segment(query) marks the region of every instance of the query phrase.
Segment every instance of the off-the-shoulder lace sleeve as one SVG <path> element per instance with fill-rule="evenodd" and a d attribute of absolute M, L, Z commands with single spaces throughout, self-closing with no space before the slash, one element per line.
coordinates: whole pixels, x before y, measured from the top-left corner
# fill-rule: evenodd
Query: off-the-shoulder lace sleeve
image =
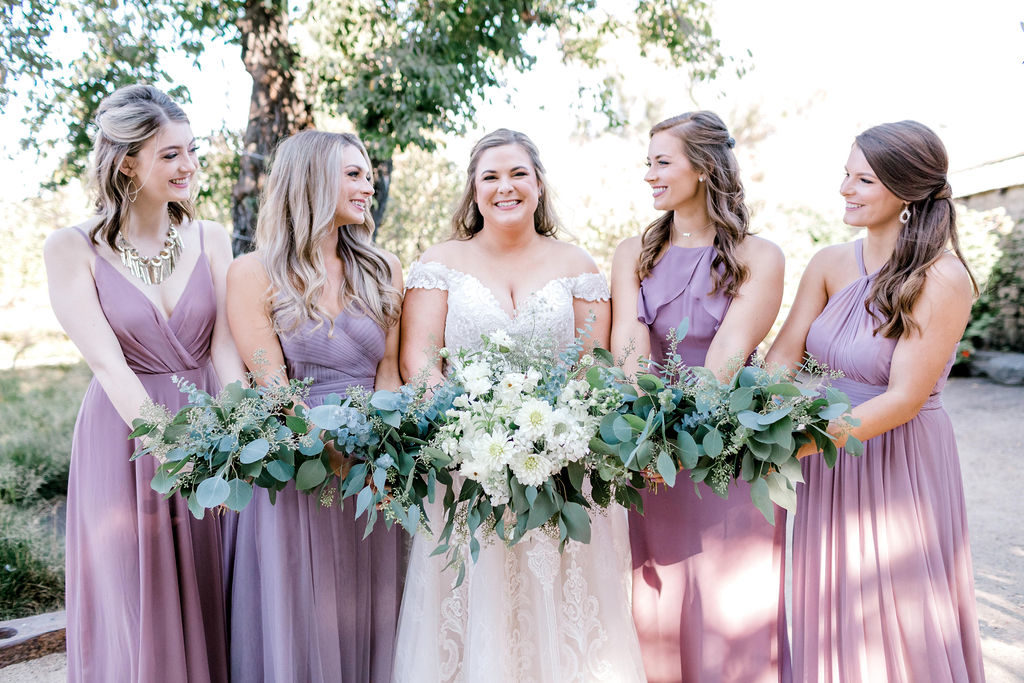
<path fill-rule="evenodd" d="M 605 277 L 599 273 L 583 273 L 572 278 L 572 294 L 574 298 L 578 298 L 590 301 L 604 301 L 610 299 L 610 292 Z"/>
<path fill-rule="evenodd" d="M 434 261 L 416 261 L 412 265 L 407 276 L 405 286 L 407 290 L 415 288 L 448 290 L 450 270 L 442 264 Z"/>

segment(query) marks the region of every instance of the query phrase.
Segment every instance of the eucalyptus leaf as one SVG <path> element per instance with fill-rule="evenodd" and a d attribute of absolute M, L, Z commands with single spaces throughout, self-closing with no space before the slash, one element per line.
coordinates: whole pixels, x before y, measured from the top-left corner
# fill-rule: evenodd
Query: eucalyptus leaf
<path fill-rule="evenodd" d="M 370 405 L 382 411 L 398 411 L 402 405 L 402 398 L 401 394 L 395 392 L 383 390 L 380 390 L 373 393 L 369 401 Z"/>
<path fill-rule="evenodd" d="M 189 510 L 197 520 L 202 520 L 204 517 L 206 508 L 198 502 L 196 492 L 193 492 L 187 499 L 187 505 Z"/>
<path fill-rule="evenodd" d="M 592 351 L 593 355 L 600 360 L 610 366 L 614 366 L 615 362 L 614 358 L 610 351 L 598 346 L 595 346 Z"/>
<path fill-rule="evenodd" d="M 240 463 L 247 464 L 259 461 L 269 453 L 270 448 L 270 444 L 265 438 L 259 438 L 250 442 L 243 447 L 239 454 Z"/>
<path fill-rule="evenodd" d="M 818 412 L 818 417 L 825 420 L 832 420 L 840 417 L 849 410 L 850 406 L 846 403 L 834 403 Z"/>
<path fill-rule="evenodd" d="M 712 428 L 703 438 L 702 443 L 704 449 L 707 455 L 713 458 L 717 457 L 722 452 L 724 445 L 722 434 L 716 428 Z"/>
<path fill-rule="evenodd" d="M 750 387 L 742 387 L 731 392 L 729 399 L 730 410 L 735 413 L 736 412 L 744 411 L 749 409 L 753 403 L 754 392 L 754 388 Z"/>
<path fill-rule="evenodd" d="M 197 487 L 195 493 L 197 503 L 205 508 L 212 508 L 223 504 L 230 494 L 230 488 L 227 482 L 223 479 L 219 477 L 212 477 L 201 482 Z"/>
<path fill-rule="evenodd" d="M 751 497 L 752 501 L 768 522 L 770 524 L 774 525 L 774 511 L 768 485 L 763 478 L 759 478 L 751 482 Z"/>
<path fill-rule="evenodd" d="M 691 470 L 696 467 L 699 457 L 699 453 L 696 442 L 690 433 L 684 431 L 680 431 L 676 439 L 679 450 L 682 468 Z"/>
<path fill-rule="evenodd" d="M 293 465 L 280 460 L 274 460 L 266 465 L 266 470 L 272 477 L 278 481 L 285 483 L 291 480 L 295 473 L 295 469 Z"/>
<path fill-rule="evenodd" d="M 736 416 L 738 421 L 744 426 L 755 431 L 762 431 L 766 429 L 766 425 L 762 424 L 760 420 L 760 414 L 753 411 L 748 410 L 739 412 Z"/>
<path fill-rule="evenodd" d="M 657 469 L 658 473 L 669 487 L 673 487 L 675 484 L 677 470 L 674 462 L 666 451 L 661 451 L 658 456 L 657 461 Z"/>
<path fill-rule="evenodd" d="M 566 502 L 561 509 L 561 519 L 565 522 L 568 536 L 573 539 L 582 543 L 589 543 L 591 539 L 591 521 L 585 508 L 581 505 L 571 502 Z"/>
<path fill-rule="evenodd" d="M 767 393 L 788 398 L 795 398 L 802 395 L 801 389 L 792 383 L 785 382 L 779 383 L 767 385 L 764 389 Z M 815 395 L 813 392 L 811 395 Z"/>
<path fill-rule="evenodd" d="M 854 456 L 859 456 L 863 454 L 864 450 L 864 443 L 852 435 L 848 435 L 844 448 L 850 454 Z"/>
<path fill-rule="evenodd" d="M 771 472 L 764 477 L 768 487 L 770 499 L 776 504 L 790 512 L 796 512 L 797 499 L 795 491 L 788 486 L 785 478 L 779 472 Z"/>
<path fill-rule="evenodd" d="M 295 481 L 296 489 L 302 491 L 311 489 L 323 483 L 327 476 L 327 469 L 319 459 L 305 461 L 298 469 L 295 476 Z"/>
<path fill-rule="evenodd" d="M 793 406 L 786 406 L 788 407 L 781 408 L 759 416 L 758 420 L 760 424 L 768 426 L 787 416 L 792 412 Z"/>
<path fill-rule="evenodd" d="M 340 406 L 327 404 L 323 404 L 312 408 L 307 412 L 307 417 L 317 428 L 327 430 L 336 430 L 344 424 L 345 410 Z"/>
<path fill-rule="evenodd" d="M 373 496 L 372 490 L 367 486 L 360 490 L 356 500 L 355 517 L 357 519 L 365 512 L 372 502 Z"/>
<path fill-rule="evenodd" d="M 177 481 L 178 477 L 167 472 L 158 467 L 150 483 L 151 489 L 162 495 L 169 493 L 173 488 Z"/>
<path fill-rule="evenodd" d="M 228 484 L 230 491 L 228 496 L 224 503 L 228 508 L 237 512 L 245 508 L 249 503 L 253 496 L 253 488 L 251 484 L 241 479 L 232 479 Z"/>

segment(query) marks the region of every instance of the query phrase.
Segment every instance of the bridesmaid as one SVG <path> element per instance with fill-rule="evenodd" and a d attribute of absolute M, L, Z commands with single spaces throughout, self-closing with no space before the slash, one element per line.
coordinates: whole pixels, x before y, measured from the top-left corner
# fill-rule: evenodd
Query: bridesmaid
<path fill-rule="evenodd" d="M 147 398 L 177 411 L 185 400 L 171 379 L 175 374 L 210 392 L 242 376 L 242 366 L 230 337 L 224 309 L 225 275 L 232 256 L 227 232 L 220 225 L 196 220 L 193 199 L 198 168 L 195 140 L 184 112 L 161 91 L 143 84 L 120 88 L 99 103 L 89 176 L 95 197 L 96 216 L 81 225 L 55 231 L 47 240 L 44 250 L 51 304 L 58 319 L 94 373 L 79 412 L 73 439 L 67 505 L 67 653 L 69 681 L 227 681 L 228 671 L 225 598 L 221 582 L 223 541 L 219 519 L 212 515 L 195 521 L 180 496 L 165 500 L 149 487 L 157 462 L 148 456 L 131 463 L 130 424 Z"/>
<path fill-rule="evenodd" d="M 228 315 L 240 354 L 262 383 L 286 382 L 290 378 L 314 378 L 308 405 L 317 406 L 331 393 L 343 394 L 351 387 L 398 389 L 400 382 L 398 371 L 398 322 L 403 284 L 399 260 L 372 245 L 370 161 L 362 144 L 354 135 L 306 131 L 283 141 L 278 148 L 258 217 L 255 252 L 236 259 L 228 273 Z M 381 526 L 363 542 L 363 525 L 353 519 L 352 508 L 323 507 L 317 496 L 298 492 L 291 483 L 271 504 L 265 489 L 257 492 L 250 506 L 239 515 L 231 605 L 232 680 L 247 682 L 354 683 L 390 681 L 399 599 L 403 540 L 397 525 L 388 532 Z"/>
<path fill-rule="evenodd" d="M 748 358 L 769 330 L 779 310 L 782 298 L 784 257 L 777 245 L 750 234 L 748 210 L 730 135 L 721 118 L 709 111 L 696 111 L 667 119 L 651 129 L 645 180 L 652 188 L 655 208 L 666 212 L 640 235 L 623 241 L 615 251 L 612 279 L 613 310 L 612 351 L 618 357 L 627 356 L 627 372 L 636 372 L 640 356 L 662 362 L 667 354 L 667 333 L 688 318 L 689 330 L 677 349 L 687 366 L 707 366 L 725 381 Z M 629 524 L 633 566 L 633 611 L 648 681 L 776 681 L 788 677 L 784 610 L 780 596 L 785 524 L 780 510 L 773 527 L 753 505 L 744 489 L 734 489 L 724 501 L 703 484 L 697 489 L 681 480 L 675 488 L 644 494 L 644 516 L 630 512 Z"/>
<path fill-rule="evenodd" d="M 984 681 L 963 490 L 954 434 L 940 394 L 968 319 L 976 287 L 959 247 L 944 146 L 932 130 L 913 120 L 876 126 L 856 137 L 839 191 L 845 200 L 845 223 L 866 229 L 862 240 L 829 247 L 815 255 L 804 274 L 792 310 L 768 358 L 795 368 L 806 351 L 846 375 L 833 383 L 849 395 L 861 424 L 850 433 L 866 443 L 864 455 L 854 458 L 841 449 L 832 470 L 816 455 L 804 460 L 804 485 L 799 485 L 793 556 L 793 667 L 799 681 Z M 808 456 L 816 450 L 812 445 L 800 453 Z"/>

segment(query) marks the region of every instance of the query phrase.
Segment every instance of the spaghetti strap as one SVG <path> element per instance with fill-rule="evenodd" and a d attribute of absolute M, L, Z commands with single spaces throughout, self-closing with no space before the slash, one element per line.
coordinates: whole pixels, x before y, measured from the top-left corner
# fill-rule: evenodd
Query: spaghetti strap
<path fill-rule="evenodd" d="M 202 221 L 198 221 L 199 235 L 200 240 L 201 256 L 205 251 L 204 234 L 203 223 Z"/>
<path fill-rule="evenodd" d="M 855 253 L 859 268 L 862 276 L 867 276 L 867 273 L 863 257 L 863 239 L 860 239 L 855 242 Z"/>
<path fill-rule="evenodd" d="M 74 230 L 81 234 L 86 241 L 95 255 L 97 251 L 95 244 L 91 238 L 89 237 L 87 233 L 77 226 L 72 226 Z"/>

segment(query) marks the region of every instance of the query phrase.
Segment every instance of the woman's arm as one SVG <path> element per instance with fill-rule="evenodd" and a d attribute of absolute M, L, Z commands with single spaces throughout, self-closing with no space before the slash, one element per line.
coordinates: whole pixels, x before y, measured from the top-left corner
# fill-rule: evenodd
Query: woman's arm
<path fill-rule="evenodd" d="M 612 321 L 610 335 L 611 352 L 617 361 L 622 359 L 627 377 L 635 376 L 640 369 L 639 364 L 640 358 L 650 358 L 650 335 L 647 326 L 638 319 L 638 301 L 641 283 L 635 272 L 642 245 L 639 237 L 631 237 L 620 243 L 615 252 L 613 259 L 611 283 L 612 303 Z"/>
<path fill-rule="evenodd" d="M 447 314 L 447 303 L 448 291 L 439 289 L 426 289 L 414 287 L 406 291 L 403 303 L 400 338 L 400 374 L 406 382 L 412 381 L 427 367 L 426 383 L 430 386 L 443 382 L 442 362 L 435 352 L 444 345 L 445 322 Z"/>
<path fill-rule="evenodd" d="M 384 355 L 378 364 L 375 380 L 374 389 L 396 391 L 402 384 L 399 368 L 399 354 L 401 327 L 401 323 L 399 319 L 387 330 Z M 386 257 L 392 272 L 392 285 L 401 293 L 404 288 L 401 265 L 397 257 L 387 252 Z"/>
<path fill-rule="evenodd" d="M 885 392 L 865 402 L 850 411 L 861 423 L 851 429 L 837 421 L 828 429 L 837 439 L 837 445 L 844 446 L 848 434 L 864 441 L 904 424 L 916 416 L 931 394 L 963 333 L 969 319 L 973 296 L 972 286 L 966 270 L 956 257 L 946 256 L 929 269 L 921 295 L 913 307 L 912 316 L 921 328 L 915 332 L 905 332 L 896 345 L 891 361 L 889 382 Z M 816 452 L 816 448 L 809 445 L 800 450 L 798 457 Z"/>
<path fill-rule="evenodd" d="M 227 311 L 227 273 L 233 259 L 229 234 L 220 224 L 205 222 L 198 222 L 198 230 L 203 231 L 216 297 L 216 315 L 211 344 L 211 357 L 214 368 L 222 385 L 238 380 L 245 380 L 245 369 L 231 335 Z"/>
<path fill-rule="evenodd" d="M 835 258 L 835 247 L 830 247 L 815 254 L 805 270 L 800 282 L 794 302 L 780 331 L 766 357 L 766 363 L 780 365 L 795 371 L 799 368 L 804 359 L 807 335 L 813 322 L 823 310 L 828 300 L 828 291 L 826 285 L 826 272 Z"/>
<path fill-rule="evenodd" d="M 90 265 L 93 255 L 73 228 L 65 228 L 51 234 L 44 244 L 44 257 L 50 302 L 58 321 L 79 350 L 117 412 L 128 426 L 139 416 L 140 408 L 149 395 L 135 374 L 128 366 L 117 338 L 106 318 L 98 298 Z"/>
<path fill-rule="evenodd" d="M 241 256 L 232 262 L 227 272 L 226 311 L 231 333 L 240 356 L 259 384 L 266 385 L 277 383 L 288 384 L 283 352 L 272 322 L 267 292 L 270 280 L 256 252 Z"/>
<path fill-rule="evenodd" d="M 720 380 L 727 381 L 745 361 L 770 330 L 779 312 L 783 293 L 785 258 L 780 248 L 770 241 L 754 236 L 748 236 L 742 244 L 739 255 L 749 271 L 749 277 L 741 286 L 712 341 L 706 354 L 705 366 L 713 371 Z"/>

